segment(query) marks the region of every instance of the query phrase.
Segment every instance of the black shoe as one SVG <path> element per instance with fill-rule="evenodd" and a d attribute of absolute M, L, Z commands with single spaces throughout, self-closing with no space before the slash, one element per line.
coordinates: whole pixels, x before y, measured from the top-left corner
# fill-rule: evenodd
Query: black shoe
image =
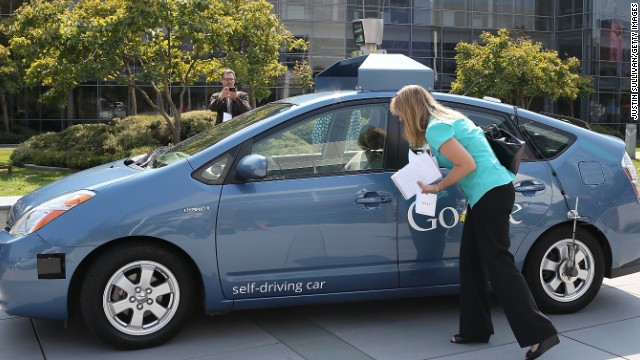
<path fill-rule="evenodd" d="M 538 344 L 538 348 L 534 351 L 528 350 L 525 359 L 528 360 L 532 360 L 537 358 L 544 354 L 547 351 L 559 343 L 560 341 L 556 333 L 554 335 L 542 341 Z"/>
<path fill-rule="evenodd" d="M 450 341 L 451 343 L 458 344 L 482 343 L 486 343 L 489 341 L 490 335 L 482 336 L 480 336 L 466 337 L 456 333 Z"/>

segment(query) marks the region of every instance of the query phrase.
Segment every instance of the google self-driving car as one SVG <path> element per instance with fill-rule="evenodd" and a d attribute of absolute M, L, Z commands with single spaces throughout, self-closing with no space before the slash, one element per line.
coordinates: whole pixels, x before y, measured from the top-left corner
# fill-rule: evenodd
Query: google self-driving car
<path fill-rule="evenodd" d="M 74 315 L 82 316 L 90 329 L 109 344 L 126 349 L 159 345 L 175 335 L 193 312 L 217 313 L 250 308 L 449 294 L 459 290 L 458 251 L 466 200 L 456 185 L 438 194 L 436 214 L 432 217 L 416 214 L 414 198 L 405 201 L 390 176 L 407 163 L 409 145 L 402 139 L 400 122 L 389 112 L 389 102 L 401 86 L 414 83 L 430 87 L 431 70 L 401 55 L 372 55 L 345 60 L 319 76 L 317 92 L 269 103 L 174 145 L 142 156 L 110 163 L 67 176 L 20 198 L 11 209 L 6 226 L 0 233 L 0 309 L 11 315 L 62 320 Z M 570 313 L 584 308 L 598 293 L 603 279 L 640 271 L 640 207 L 638 178 L 623 141 L 565 122 L 506 104 L 462 96 L 434 93 L 438 101 L 463 113 L 479 125 L 495 124 L 526 141 L 526 149 L 515 180 L 516 198 L 510 220 L 511 249 L 540 309 L 552 313 Z"/>

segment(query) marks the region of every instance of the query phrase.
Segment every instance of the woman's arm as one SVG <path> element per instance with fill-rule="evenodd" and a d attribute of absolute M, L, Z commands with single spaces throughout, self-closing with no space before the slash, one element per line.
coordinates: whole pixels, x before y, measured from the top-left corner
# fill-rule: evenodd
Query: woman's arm
<path fill-rule="evenodd" d="M 470 153 L 459 143 L 455 137 L 451 137 L 440 146 L 439 152 L 453 164 L 451 171 L 438 183 L 432 184 L 425 184 L 418 180 L 418 184 L 421 188 L 423 193 L 437 193 L 456 183 L 461 179 L 476 169 L 476 165 L 474 160 Z"/>

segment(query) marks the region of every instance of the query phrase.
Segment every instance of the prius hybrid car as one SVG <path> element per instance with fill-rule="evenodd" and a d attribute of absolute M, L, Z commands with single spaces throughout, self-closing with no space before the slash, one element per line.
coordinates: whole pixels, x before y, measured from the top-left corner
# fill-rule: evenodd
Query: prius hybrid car
<path fill-rule="evenodd" d="M 320 91 L 267 104 L 175 145 L 135 158 L 117 161 L 68 176 L 24 196 L 12 206 L 6 226 L 0 233 L 0 309 L 11 315 L 58 320 L 80 315 L 99 338 L 119 348 L 140 348 L 162 344 L 174 336 L 194 312 L 218 313 L 250 308 L 383 299 L 455 293 L 459 288 L 458 251 L 466 200 L 456 185 L 438 194 L 436 214 L 432 217 L 416 214 L 414 198 L 405 201 L 390 176 L 407 163 L 409 146 L 402 138 L 400 122 L 389 112 L 389 102 L 403 83 L 389 85 L 389 79 L 403 79 L 396 71 L 401 65 L 395 60 L 393 66 L 372 67 L 390 88 L 374 89 L 359 78 L 353 90 Z M 479 125 L 495 124 L 525 140 L 527 148 L 515 180 L 516 200 L 510 220 L 511 249 L 541 310 L 552 313 L 571 313 L 583 308 L 597 295 L 603 279 L 640 271 L 640 205 L 637 174 L 621 140 L 599 134 L 581 127 L 509 105 L 462 96 L 434 93 L 438 101 L 462 112 Z M 371 76 L 366 70 L 356 77 Z"/>

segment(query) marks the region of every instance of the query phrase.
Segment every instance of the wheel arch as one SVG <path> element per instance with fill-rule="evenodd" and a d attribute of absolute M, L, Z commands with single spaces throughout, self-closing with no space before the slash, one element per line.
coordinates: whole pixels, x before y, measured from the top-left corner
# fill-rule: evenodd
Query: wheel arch
<path fill-rule="evenodd" d="M 603 252 L 605 261 L 604 268 L 604 273 L 605 277 L 611 277 L 612 257 L 612 251 L 609 242 L 604 234 L 594 225 L 583 221 L 578 221 L 577 227 L 590 233 L 595 238 Z M 573 221 L 568 221 L 566 222 L 560 223 L 547 229 L 539 235 L 529 248 L 525 256 L 522 271 L 524 272 L 530 259 L 529 253 L 534 249 L 537 242 L 551 232 L 560 229 L 567 229 L 572 232 L 573 226 Z"/>
<path fill-rule="evenodd" d="M 139 236 L 135 237 L 125 237 L 110 241 L 96 248 L 84 258 L 75 270 L 71 278 L 67 303 L 69 313 L 69 317 L 74 317 L 79 310 L 79 297 L 83 276 L 91 265 L 107 250 L 126 243 L 130 244 L 134 242 L 138 244 L 147 245 L 151 247 L 160 247 L 171 251 L 171 253 L 181 258 L 188 267 L 190 272 L 193 276 L 193 279 L 196 279 L 197 303 L 193 304 L 201 314 L 204 310 L 204 285 L 202 277 L 193 259 L 181 248 L 165 240 L 153 237 L 144 237 Z"/>

